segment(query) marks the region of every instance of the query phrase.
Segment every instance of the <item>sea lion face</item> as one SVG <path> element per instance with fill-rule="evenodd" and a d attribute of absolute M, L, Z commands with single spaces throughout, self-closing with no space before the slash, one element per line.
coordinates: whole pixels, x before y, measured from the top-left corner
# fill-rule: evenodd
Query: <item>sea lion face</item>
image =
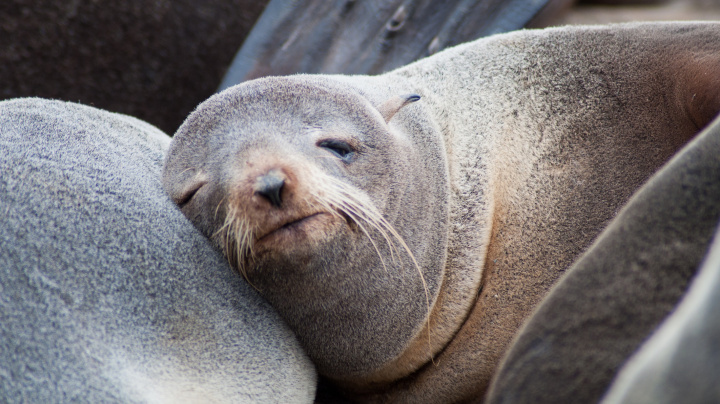
<path fill-rule="evenodd" d="M 422 328 L 438 288 L 444 265 L 447 228 L 444 199 L 447 185 L 445 176 L 427 174 L 421 153 L 404 133 L 390 127 L 386 120 L 414 97 L 397 98 L 376 107 L 356 92 L 309 79 L 275 78 L 259 80 L 231 88 L 201 105 L 178 131 L 167 157 L 163 179 L 166 190 L 188 218 L 211 239 L 253 286 L 277 308 L 299 337 L 321 372 L 339 380 L 368 374 L 399 355 Z M 416 240 L 412 236 L 433 229 L 435 236 Z"/>

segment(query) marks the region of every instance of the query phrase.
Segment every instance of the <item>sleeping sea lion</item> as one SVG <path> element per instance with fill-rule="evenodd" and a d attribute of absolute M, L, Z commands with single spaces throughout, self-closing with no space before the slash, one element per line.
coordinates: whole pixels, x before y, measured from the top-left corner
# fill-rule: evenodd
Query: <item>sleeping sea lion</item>
<path fill-rule="evenodd" d="M 163 168 L 163 186 L 182 211 L 278 310 L 297 335 L 321 374 L 332 381 L 348 399 L 366 402 L 453 402 L 481 398 L 514 332 L 555 281 L 609 221 L 635 190 L 720 110 L 720 23 L 660 23 L 592 27 L 572 27 L 502 34 L 458 46 L 380 76 L 304 75 L 258 79 L 227 89 L 198 106 L 176 133 Z"/>

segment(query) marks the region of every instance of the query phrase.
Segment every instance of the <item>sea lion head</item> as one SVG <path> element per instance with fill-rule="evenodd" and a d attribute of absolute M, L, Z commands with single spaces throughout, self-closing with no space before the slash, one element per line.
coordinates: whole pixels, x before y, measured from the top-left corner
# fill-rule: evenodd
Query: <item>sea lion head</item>
<path fill-rule="evenodd" d="M 445 265 L 448 230 L 448 179 L 443 147 L 434 129 L 423 123 L 417 105 L 406 107 L 420 96 L 371 93 L 322 75 L 260 79 L 235 86 L 207 100 L 192 113 L 176 134 L 165 162 L 163 180 L 165 189 L 187 217 L 211 240 L 246 278 L 276 308 L 294 330 L 322 374 L 337 380 L 372 379 L 372 374 L 398 358 L 423 331 L 439 289 Z M 431 352 L 427 352 L 424 361 L 430 361 Z"/>

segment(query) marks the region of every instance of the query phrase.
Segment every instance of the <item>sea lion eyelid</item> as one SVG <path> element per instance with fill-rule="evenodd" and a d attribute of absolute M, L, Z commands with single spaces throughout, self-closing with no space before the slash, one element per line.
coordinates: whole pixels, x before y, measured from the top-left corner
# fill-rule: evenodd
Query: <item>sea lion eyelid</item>
<path fill-rule="evenodd" d="M 203 181 L 204 182 L 198 182 L 187 188 L 176 198 L 173 198 L 174 202 L 181 208 L 189 202 L 194 196 L 207 182 Z"/>
<path fill-rule="evenodd" d="M 355 148 L 349 143 L 345 141 L 337 139 L 324 139 L 317 142 L 317 146 L 328 150 L 334 154 L 342 160 L 348 162 L 355 152 Z"/>

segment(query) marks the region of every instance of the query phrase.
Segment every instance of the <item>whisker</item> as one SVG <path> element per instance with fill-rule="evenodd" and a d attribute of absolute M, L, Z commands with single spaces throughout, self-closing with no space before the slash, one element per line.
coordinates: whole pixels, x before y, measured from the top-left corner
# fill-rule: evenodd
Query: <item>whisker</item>
<path fill-rule="evenodd" d="M 181 175 L 188 171 L 195 170 L 197 169 L 194 167 L 187 167 L 187 168 L 179 172 L 178 175 Z"/>
<path fill-rule="evenodd" d="M 219 209 L 227 197 L 227 195 L 225 195 L 219 202 L 217 206 L 216 207 L 215 212 L 214 219 L 217 220 L 217 214 L 218 216 Z"/>
<path fill-rule="evenodd" d="M 237 208 L 230 206 L 228 210 L 223 226 L 213 234 L 213 238 L 221 237 L 220 241 L 224 245 L 226 255 L 230 264 L 254 287 L 250 281 L 247 274 L 246 261 L 250 259 L 254 256 L 251 240 L 254 235 L 248 224 L 242 217 Z"/>
<path fill-rule="evenodd" d="M 340 189 L 338 193 L 340 202 L 338 207 L 349 208 L 356 210 L 356 213 L 380 232 L 390 248 L 391 257 L 394 262 L 395 260 L 395 256 L 398 252 L 394 244 L 391 239 L 383 229 L 391 227 L 383 217 L 376 211 L 366 208 L 366 205 L 369 205 L 358 200 L 350 193 L 344 190 Z M 334 185 L 339 185 L 336 181 Z"/>
<path fill-rule="evenodd" d="M 410 258 L 420 278 L 425 295 L 427 313 L 428 346 L 431 360 L 435 364 L 432 352 L 429 293 L 428 286 L 421 269 L 409 246 L 388 221 L 378 212 L 374 209 L 374 205 L 360 200 L 355 196 L 356 194 L 346 189 L 346 185 L 333 177 L 325 175 L 320 177 L 331 187 L 324 186 L 318 187 L 325 192 L 325 196 L 334 207 L 351 217 L 366 236 L 373 246 L 386 272 L 387 268 L 378 247 L 373 238 L 361 223 L 363 221 L 379 232 L 388 245 L 391 256 L 394 262 L 396 254 L 400 260 L 400 254 L 392 240 L 394 238 Z M 318 196 L 319 201 L 325 199 Z"/>
<path fill-rule="evenodd" d="M 409 256 L 413 265 L 419 276 L 425 295 L 427 314 L 427 340 L 430 358 L 435 364 L 432 352 L 432 325 L 430 319 L 431 309 L 429 291 L 423 272 L 407 243 L 364 193 L 357 191 L 353 186 L 319 171 L 311 176 L 314 183 L 307 188 L 314 190 L 301 202 L 309 207 L 318 208 L 341 219 L 352 221 L 372 246 L 385 272 L 389 272 L 388 263 L 381 249 L 382 245 L 377 239 L 378 234 L 385 242 L 392 262 L 404 266 L 402 250 Z M 216 218 L 224 203 L 226 207 L 226 218 L 222 226 L 213 234 L 213 238 L 221 237 L 230 264 L 256 289 L 248 279 L 248 270 L 255 256 L 253 245 L 256 235 L 244 217 L 245 212 L 237 206 L 228 205 L 225 197 L 218 204 L 215 210 Z"/>
<path fill-rule="evenodd" d="M 354 216 L 355 220 L 355 222 L 358 226 L 361 229 L 373 246 L 377 254 L 381 261 L 381 263 L 385 272 L 388 272 L 387 267 L 380 251 L 377 245 L 369 233 L 362 224 L 361 221 L 358 216 L 351 215 L 349 216 Z"/>

